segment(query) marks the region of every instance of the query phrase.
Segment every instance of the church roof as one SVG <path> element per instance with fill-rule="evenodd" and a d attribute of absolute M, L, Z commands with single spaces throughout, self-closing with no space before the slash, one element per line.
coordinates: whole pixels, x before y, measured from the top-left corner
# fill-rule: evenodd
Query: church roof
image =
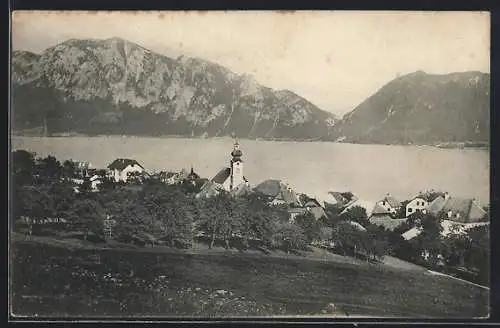
<path fill-rule="evenodd" d="M 226 168 L 221 169 L 212 179 L 211 181 L 219 184 L 222 184 L 230 177 L 231 173 L 231 169 L 228 167 L 224 167 Z"/>

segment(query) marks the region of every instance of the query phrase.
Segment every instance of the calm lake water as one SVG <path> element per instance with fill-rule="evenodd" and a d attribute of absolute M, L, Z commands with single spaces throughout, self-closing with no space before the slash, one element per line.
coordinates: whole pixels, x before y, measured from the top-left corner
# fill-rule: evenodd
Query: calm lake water
<path fill-rule="evenodd" d="M 268 178 L 280 179 L 288 183 L 299 192 L 303 192 L 324 199 L 327 191 L 353 191 L 368 206 L 389 192 L 401 200 L 409 198 L 421 190 L 430 188 L 449 191 L 452 196 L 476 198 L 480 204 L 489 204 L 489 151 L 476 149 L 441 149 L 424 146 L 400 146 L 347 144 L 320 142 L 287 142 L 240 140 L 240 147 L 243 152 L 244 174 L 253 186 Z M 36 152 L 39 156 L 54 155 L 60 160 L 70 159 L 90 162 L 93 167 L 103 168 L 116 158 L 132 158 L 137 160 L 149 171 L 190 169 L 192 164 L 195 171 L 203 177 L 211 178 L 224 166 L 229 164 L 233 141 L 227 138 L 213 139 L 153 138 L 137 137 L 62 137 L 58 138 L 22 137 L 12 137 L 12 149 L 23 149 Z"/>

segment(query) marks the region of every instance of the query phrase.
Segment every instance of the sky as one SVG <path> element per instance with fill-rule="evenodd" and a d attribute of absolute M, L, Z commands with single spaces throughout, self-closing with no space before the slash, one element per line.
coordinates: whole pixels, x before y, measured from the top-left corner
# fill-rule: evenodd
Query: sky
<path fill-rule="evenodd" d="M 341 115 L 350 111 L 388 82 L 398 76 L 421 70 L 431 74 L 441 74 L 473 70 L 490 72 L 490 15 L 485 12 L 366 12 L 360 11 L 230 12 L 65 12 L 17 11 L 12 16 L 12 50 L 28 50 L 36 53 L 71 38 L 86 38 L 101 39 L 119 37 L 139 44 L 155 52 L 176 57 L 181 54 L 197 57 L 219 63 L 239 74 L 250 74 L 261 84 L 276 89 L 288 89 L 307 99 L 322 109 Z"/>

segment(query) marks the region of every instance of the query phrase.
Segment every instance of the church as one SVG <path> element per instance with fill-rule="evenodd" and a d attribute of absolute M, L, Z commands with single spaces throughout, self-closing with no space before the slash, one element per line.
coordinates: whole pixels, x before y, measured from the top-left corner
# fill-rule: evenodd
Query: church
<path fill-rule="evenodd" d="M 246 190 L 249 185 L 248 182 L 243 173 L 244 163 L 242 158 L 243 154 L 240 148 L 238 141 L 235 141 L 231 155 L 231 159 L 228 167 L 223 168 L 208 182 L 203 187 L 197 197 L 216 195 L 220 190 L 224 190 L 233 194 L 238 194 L 238 191 Z"/>

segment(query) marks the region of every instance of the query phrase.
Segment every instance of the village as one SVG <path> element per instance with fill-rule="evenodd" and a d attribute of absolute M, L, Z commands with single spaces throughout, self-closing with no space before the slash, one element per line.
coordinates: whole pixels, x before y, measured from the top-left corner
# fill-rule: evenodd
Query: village
<path fill-rule="evenodd" d="M 388 254 L 438 270 L 443 270 L 452 257 L 454 271 L 463 276 L 474 277 L 478 275 L 478 268 L 467 268 L 465 255 L 450 254 L 449 249 L 456 246 L 439 247 L 423 245 L 421 241 L 429 237 L 417 238 L 423 231 L 426 236 L 438 233 L 434 238 L 454 244 L 463 242 L 464 237 L 470 239 L 469 232 L 489 228 L 488 208 L 480 206 L 475 200 L 455 197 L 447 192 L 430 190 L 421 192 L 408 200 L 398 200 L 389 193 L 381 197 L 370 211 L 357 204 L 358 198 L 352 191 L 328 191 L 322 200 L 295 191 L 287 182 L 275 179 L 269 179 L 252 186 L 244 174 L 243 152 L 236 140 L 226 165 L 210 179 L 200 177 L 193 167 L 176 172 L 167 171 L 150 172 L 135 159 L 121 158 L 115 160 L 105 169 L 97 169 L 87 162 L 66 161 L 60 165 L 61 171 L 70 173 L 58 175 L 58 179 L 71 186 L 75 194 L 98 194 L 102 189 L 119 187 L 139 189 L 152 181 L 166 186 L 181 187 L 193 201 L 204 202 L 206 207 L 219 205 L 209 202 L 224 196 L 247 203 L 251 202 L 252 197 L 257 197 L 271 209 L 276 208 L 286 215 L 289 226 L 280 228 L 281 244 L 288 253 L 312 247 L 321 248 L 345 255 L 368 258 L 376 261 Z M 21 210 L 18 220 L 28 226 L 28 234 L 32 235 L 34 224 L 66 224 L 68 219 Z M 196 233 L 196 237 L 211 236 L 211 248 L 221 237 L 229 250 L 229 239 L 243 236 L 237 229 L 227 228 L 231 236 L 221 227 L 211 231 L 201 228 Z M 105 234 L 110 237 L 122 218 L 112 213 L 115 209 L 100 215 Z M 46 166 L 58 166 L 56 159 L 50 156 L 43 160 Z M 261 240 L 263 235 L 253 231 L 246 240 Z M 415 246 L 411 252 L 404 243 Z M 188 211 L 181 215 L 193 216 Z M 257 220 L 249 216 L 246 221 Z M 144 239 L 156 239 L 150 235 Z M 126 213 L 121 216 L 129 216 L 134 214 Z M 435 232 L 424 231 L 431 228 Z M 214 216 L 213 221 L 220 220 Z M 32 178 L 37 179 L 38 173 Z"/>
<path fill-rule="evenodd" d="M 265 195 L 270 205 L 286 205 L 292 223 L 297 216 L 307 213 L 312 214 L 316 220 L 328 218 L 325 208 L 335 208 L 340 214 L 356 204 L 358 197 L 350 191 L 328 191 L 322 201 L 300 193 L 293 189 L 284 181 L 273 179 L 268 179 L 252 187 L 243 173 L 243 154 L 237 140 L 232 151 L 229 166 L 222 169 L 210 179 L 200 177 L 192 167 L 190 171 L 184 169 L 179 172 L 167 172 L 149 173 L 144 166 L 134 159 L 117 159 L 108 165 L 106 170 L 92 169 L 90 163 L 75 163 L 79 176 L 71 180 L 75 183 L 74 189 L 77 193 L 84 182 L 89 183 L 92 191 L 97 192 L 104 177 L 108 177 L 117 183 L 142 183 L 148 179 L 157 179 L 168 185 L 179 185 L 186 182 L 193 185 L 196 198 L 209 198 L 225 191 L 236 197 L 254 192 Z M 370 223 L 392 230 L 402 225 L 413 214 L 418 212 L 431 214 L 435 216 L 445 213 L 441 223 L 443 228 L 443 236 L 458 231 L 464 232 L 475 227 L 489 224 L 486 210 L 472 198 L 453 197 L 447 192 L 436 191 L 431 189 L 420 193 L 407 200 L 400 200 L 388 193 L 380 198 L 370 212 L 369 219 Z M 412 228 L 401 235 L 407 240 L 416 237 L 421 231 L 417 228 Z M 359 225 L 360 230 L 365 228 Z"/>

